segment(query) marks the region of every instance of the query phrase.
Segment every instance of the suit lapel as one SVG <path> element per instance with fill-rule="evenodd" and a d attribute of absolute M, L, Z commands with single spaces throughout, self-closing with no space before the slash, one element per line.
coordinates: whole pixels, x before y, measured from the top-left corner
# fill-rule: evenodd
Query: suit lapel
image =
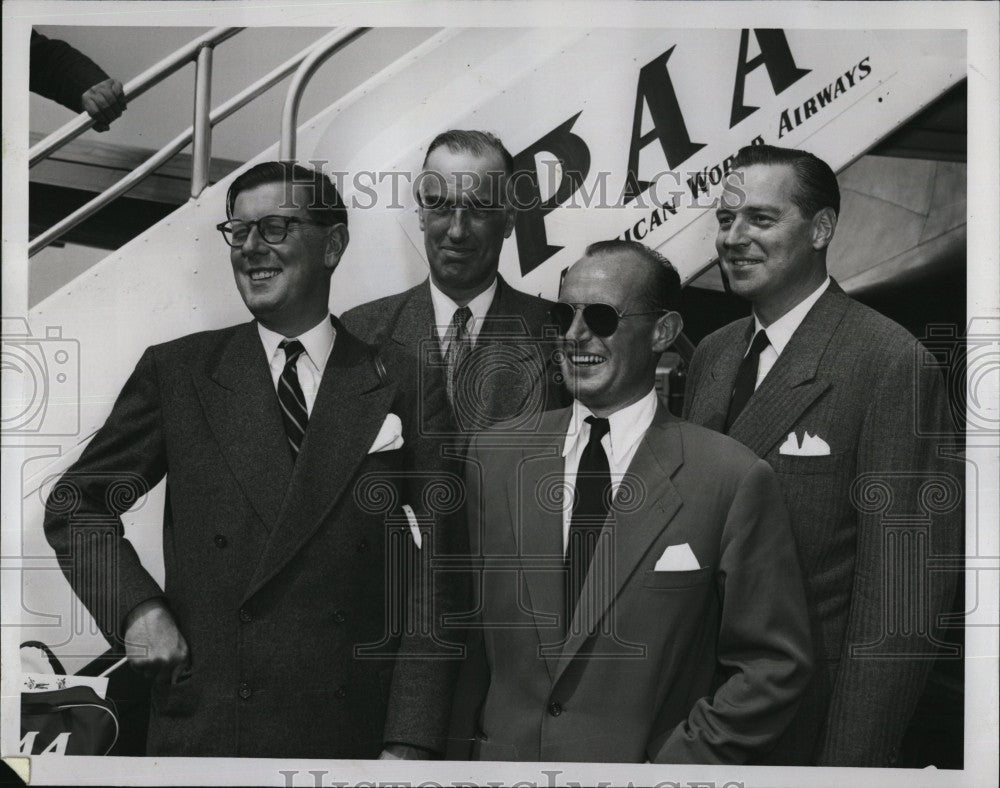
<path fill-rule="evenodd" d="M 428 279 L 410 290 L 408 296 L 396 314 L 391 329 L 392 341 L 401 346 L 417 360 L 417 386 L 421 399 L 421 405 L 419 409 L 420 431 L 425 435 L 453 435 L 454 430 L 451 407 L 447 395 L 443 360 L 435 324 L 435 318 Z"/>
<path fill-rule="evenodd" d="M 324 518 L 348 490 L 348 486 L 375 439 L 392 403 L 396 389 L 395 382 L 383 385 L 376 374 L 366 346 L 338 325 L 335 343 L 324 372 L 299 456 L 296 462 L 277 524 L 273 530 L 246 593 L 247 598 L 284 567 L 320 526 Z"/>
<path fill-rule="evenodd" d="M 531 330 L 527 323 L 525 318 L 515 307 L 512 303 L 514 292 L 498 273 L 497 278 L 497 288 L 486 315 L 477 340 L 477 345 L 486 345 L 497 344 L 505 338 L 523 336 L 527 337 L 531 335 Z"/>
<path fill-rule="evenodd" d="M 572 626 L 557 667 L 556 680 L 562 674 L 610 608 L 652 545 L 671 521 L 683 502 L 671 479 L 683 462 L 683 450 L 680 433 L 674 420 L 662 405 L 658 404 L 656 414 L 627 471 L 642 487 L 632 487 L 639 502 L 637 507 L 630 506 L 627 491 L 628 477 L 622 482 L 581 592 L 581 599 L 596 598 L 596 608 L 589 615 L 583 604 L 577 606 Z M 609 574 L 606 567 L 614 567 Z"/>
<path fill-rule="evenodd" d="M 430 294 L 429 279 L 411 289 L 409 297 L 405 300 L 399 311 L 392 329 L 392 339 L 399 344 L 412 349 L 416 354 L 422 341 L 437 339 L 434 310 Z"/>
<path fill-rule="evenodd" d="M 734 341 L 724 345 L 709 370 L 704 383 L 699 388 L 690 415 L 691 420 L 717 431 L 723 431 L 737 372 L 749 343 L 747 333 L 752 327 L 752 319 L 742 322 L 742 329 L 739 333 L 740 341 Z"/>
<path fill-rule="evenodd" d="M 195 385 L 208 423 L 236 480 L 259 517 L 270 531 L 276 525 L 292 472 L 292 461 L 268 364 L 255 322 L 238 327 L 232 338 L 221 348 L 215 363 L 208 366 L 204 374 L 194 373 Z"/>
<path fill-rule="evenodd" d="M 565 574 L 562 570 L 563 555 L 563 516 L 561 504 L 540 506 L 539 501 L 556 502 L 559 496 L 547 494 L 560 488 L 564 479 L 564 462 L 561 452 L 562 442 L 556 437 L 550 443 L 540 444 L 522 455 L 522 472 L 518 477 L 507 480 L 508 498 L 515 541 L 530 599 L 527 607 L 539 615 L 563 614 L 565 595 Z M 560 649 L 550 647 L 563 639 L 567 623 L 561 620 L 558 626 L 535 626 L 540 646 L 550 646 L 542 650 L 550 676 L 554 677 Z M 551 428 L 552 435 L 565 435 L 571 409 L 559 414 Z"/>
<path fill-rule="evenodd" d="M 546 376 L 546 371 L 538 351 L 539 347 L 531 336 L 531 329 L 523 315 L 519 313 L 511 302 L 514 294 L 509 286 L 498 274 L 496 292 L 485 317 L 473 352 L 466 363 L 475 363 L 479 370 L 508 369 L 516 365 L 525 370 L 536 369 L 539 376 Z M 475 408 L 492 419 L 499 418 L 496 414 L 523 414 L 527 407 L 525 390 L 518 387 L 510 387 L 508 375 L 480 374 L 478 378 L 481 385 L 476 394 L 483 399 Z"/>
<path fill-rule="evenodd" d="M 410 290 L 409 294 L 398 311 L 391 329 L 392 339 L 401 345 L 415 349 L 420 341 L 428 339 L 438 340 L 435 314 L 430 292 L 429 279 Z M 515 291 L 497 274 L 497 289 L 478 334 L 476 346 L 495 344 L 504 337 L 516 336 L 521 334 L 530 335 L 530 328 L 511 303 Z"/>
<path fill-rule="evenodd" d="M 829 287 L 807 314 L 778 359 L 731 428 L 730 435 L 763 457 L 786 435 L 802 414 L 830 385 L 829 380 L 819 374 L 823 356 L 846 310 L 847 301 L 837 283 L 832 281 Z"/>

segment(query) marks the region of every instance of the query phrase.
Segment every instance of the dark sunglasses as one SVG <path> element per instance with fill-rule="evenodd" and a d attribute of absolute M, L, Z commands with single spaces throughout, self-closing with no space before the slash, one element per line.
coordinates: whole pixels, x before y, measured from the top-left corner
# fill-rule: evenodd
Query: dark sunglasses
<path fill-rule="evenodd" d="M 583 320 L 590 331 L 595 335 L 603 338 L 608 337 L 615 333 L 621 320 L 628 317 L 655 314 L 659 315 L 666 314 L 667 310 L 658 310 L 630 313 L 621 312 L 611 305 L 603 303 L 573 304 L 562 302 L 556 302 L 550 309 L 551 320 L 556 324 L 561 335 L 567 334 L 574 321 L 577 310 L 582 310 Z"/>
<path fill-rule="evenodd" d="M 264 241 L 270 244 L 275 244 L 284 241 L 287 236 L 289 227 L 292 223 L 319 226 L 328 226 L 321 223 L 295 217 L 276 215 L 267 215 L 257 220 L 247 221 L 234 219 L 221 223 L 215 226 L 222 234 L 227 244 L 233 247 L 240 247 L 246 242 L 253 227 L 257 226 L 259 232 Z"/>

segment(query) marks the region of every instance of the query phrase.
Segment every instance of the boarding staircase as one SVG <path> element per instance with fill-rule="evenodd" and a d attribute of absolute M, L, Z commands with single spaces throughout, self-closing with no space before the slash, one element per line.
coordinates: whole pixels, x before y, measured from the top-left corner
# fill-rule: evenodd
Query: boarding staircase
<path fill-rule="evenodd" d="M 367 33 L 365 28 L 336 29 L 221 105 L 211 106 L 211 63 L 240 28 L 219 28 L 197 38 L 175 55 L 128 82 L 124 90 L 132 111 L 142 111 L 138 98 L 171 71 L 196 61 L 194 117 L 191 127 L 92 202 L 30 242 L 32 254 L 134 187 L 187 146 L 192 145 L 189 201 L 29 310 L 21 326 L 24 364 L 37 363 L 37 390 L 25 391 L 24 416 L 3 426 L 24 445 L 21 472 L 22 567 L 21 604 L 24 634 L 50 643 L 70 669 L 104 651 L 106 645 L 60 575 L 40 530 L 44 498 L 54 478 L 74 460 L 108 413 L 118 391 L 146 346 L 192 332 L 229 325 L 248 318 L 233 283 L 226 250 L 213 226 L 224 216 L 224 193 L 238 172 L 262 160 L 281 159 L 323 163 L 328 172 L 347 173 L 342 190 L 350 211 L 351 244 L 333 279 L 333 312 L 412 286 L 427 274 L 411 188 L 428 140 L 447 127 L 492 129 L 534 174 L 522 187 L 535 198 L 503 250 L 500 272 L 517 288 L 553 298 L 563 271 L 595 239 L 632 236 L 666 253 L 686 281 L 723 289 L 714 269 L 714 218 L 710 203 L 733 152 L 756 139 L 812 150 L 840 171 L 846 200 L 831 257 L 832 272 L 846 284 L 877 281 L 965 250 L 964 162 L 871 159 L 866 153 L 966 77 L 963 31 L 940 30 L 915 53 L 913 32 L 522 28 L 443 29 L 302 124 L 297 117 L 302 92 L 327 59 Z M 212 127 L 291 74 L 278 141 L 236 171 L 210 186 Z M 163 577 L 159 543 L 163 485 L 125 516 L 127 534 L 156 576 Z M 85 114 L 30 149 L 31 165 L 40 162 L 92 125 Z M 627 201 L 629 171 L 639 192 Z"/>

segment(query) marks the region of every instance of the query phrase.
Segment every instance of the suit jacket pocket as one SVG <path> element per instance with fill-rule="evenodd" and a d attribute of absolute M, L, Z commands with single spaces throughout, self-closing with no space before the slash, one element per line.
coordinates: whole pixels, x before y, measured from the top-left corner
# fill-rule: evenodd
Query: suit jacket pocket
<path fill-rule="evenodd" d="M 153 683 L 151 691 L 152 704 L 160 715 L 182 717 L 190 715 L 197 709 L 199 698 L 193 680 L 189 677 L 175 683 Z"/>
<path fill-rule="evenodd" d="M 785 455 L 773 454 L 767 460 L 777 474 L 805 475 L 816 474 L 834 474 L 842 470 L 851 456 L 847 451 L 835 454 L 816 456 Z"/>
<path fill-rule="evenodd" d="M 698 586 L 708 583 L 712 578 L 714 571 L 713 567 L 707 566 L 696 570 L 674 571 L 660 571 L 650 570 L 646 571 L 643 583 L 645 587 L 668 590 L 673 589 L 681 589 Z"/>

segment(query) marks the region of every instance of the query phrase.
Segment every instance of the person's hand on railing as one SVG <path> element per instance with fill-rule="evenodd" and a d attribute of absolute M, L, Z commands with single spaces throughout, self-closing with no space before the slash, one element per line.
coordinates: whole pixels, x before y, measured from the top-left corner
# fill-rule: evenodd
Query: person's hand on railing
<path fill-rule="evenodd" d="M 126 109 L 125 95 L 122 83 L 114 79 L 110 78 L 94 85 L 84 92 L 81 97 L 83 109 L 96 121 L 93 128 L 99 132 L 108 131 L 110 123 L 117 119 Z"/>

